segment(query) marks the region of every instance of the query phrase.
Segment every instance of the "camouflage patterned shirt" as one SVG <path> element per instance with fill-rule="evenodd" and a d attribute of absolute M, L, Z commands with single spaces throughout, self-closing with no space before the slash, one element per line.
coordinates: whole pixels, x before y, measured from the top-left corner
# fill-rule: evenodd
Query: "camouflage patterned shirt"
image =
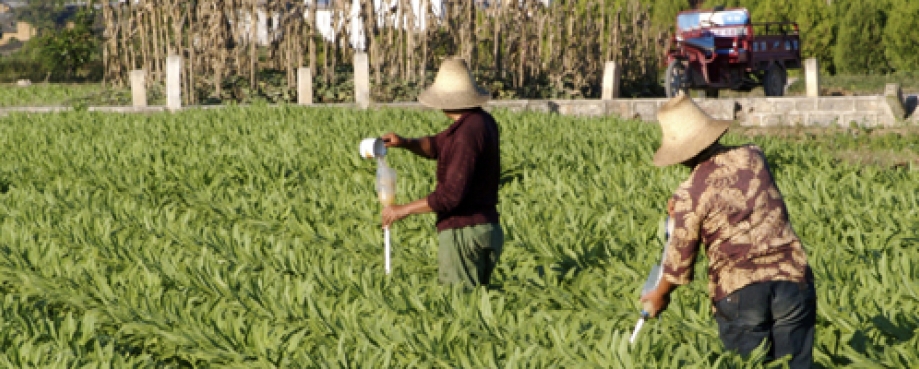
<path fill-rule="evenodd" d="M 680 185 L 673 196 L 674 206 L 673 212 L 674 228 L 665 259 L 664 276 L 671 283 L 681 285 L 691 282 L 693 265 L 701 243 L 706 245 L 706 253 L 709 263 L 709 293 L 714 302 L 745 286 L 756 282 L 779 281 L 805 282 L 813 280 L 805 252 L 789 221 L 785 204 L 766 162 L 762 149 L 753 145 L 737 147 L 728 147 L 696 166 L 687 180 Z"/>

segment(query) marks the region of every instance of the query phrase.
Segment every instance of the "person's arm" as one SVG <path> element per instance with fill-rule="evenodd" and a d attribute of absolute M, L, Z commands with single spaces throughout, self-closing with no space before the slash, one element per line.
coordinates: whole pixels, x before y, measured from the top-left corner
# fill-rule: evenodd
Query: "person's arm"
<path fill-rule="evenodd" d="M 410 215 L 429 213 L 433 211 L 429 205 L 426 197 L 425 197 L 403 205 L 392 205 L 384 208 L 382 214 L 383 224 L 383 228 L 388 228 L 393 223 Z"/>
<path fill-rule="evenodd" d="M 383 228 L 387 227 L 394 222 L 413 214 L 421 214 L 431 212 L 448 212 L 456 208 L 469 193 L 478 155 L 480 148 L 480 143 L 477 138 L 479 132 L 474 124 L 469 124 L 464 129 L 457 131 L 452 152 L 437 160 L 444 160 L 448 173 L 445 180 L 437 184 L 435 191 L 425 197 L 403 205 L 394 205 L 383 209 Z"/>
<path fill-rule="evenodd" d="M 435 159 L 437 155 L 434 146 L 434 137 L 406 138 L 402 137 L 394 133 L 390 132 L 391 133 L 384 134 L 381 138 L 387 148 L 394 147 L 406 149 L 419 156 L 431 159 Z"/>
<path fill-rule="evenodd" d="M 642 306 L 644 311 L 652 317 L 656 317 L 668 307 L 670 300 L 670 293 L 680 285 L 673 284 L 663 277 L 655 290 L 650 291 L 641 297 Z"/>
<path fill-rule="evenodd" d="M 640 298 L 644 310 L 652 317 L 656 317 L 668 307 L 670 300 L 670 294 L 680 285 L 689 283 L 692 279 L 692 268 L 701 243 L 701 219 L 698 214 L 698 209 L 692 205 L 698 206 L 697 199 L 692 199 L 688 189 L 679 189 L 674 196 L 668 203 L 668 212 L 670 216 L 670 220 L 674 222 L 674 230 L 669 239 L 663 266 L 663 275 L 657 287 Z"/>

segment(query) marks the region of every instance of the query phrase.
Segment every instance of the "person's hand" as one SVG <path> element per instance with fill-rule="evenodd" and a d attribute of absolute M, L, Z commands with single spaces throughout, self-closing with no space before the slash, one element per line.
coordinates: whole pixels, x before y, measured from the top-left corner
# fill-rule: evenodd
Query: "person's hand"
<path fill-rule="evenodd" d="M 404 218 L 409 215 L 404 205 L 392 205 L 384 208 L 382 212 L 382 222 L 383 228 L 388 228 L 391 224 Z"/>
<path fill-rule="evenodd" d="M 651 291 L 650 291 L 641 297 L 640 300 L 642 302 L 643 310 L 650 315 L 651 318 L 656 317 L 667 308 L 670 302 L 670 298 L 669 293 L 660 291 L 660 289 L 656 289 Z"/>
<path fill-rule="evenodd" d="M 381 140 L 382 139 L 386 147 L 403 147 L 408 141 L 407 139 L 400 136 L 392 132 L 390 132 L 381 136 Z"/>

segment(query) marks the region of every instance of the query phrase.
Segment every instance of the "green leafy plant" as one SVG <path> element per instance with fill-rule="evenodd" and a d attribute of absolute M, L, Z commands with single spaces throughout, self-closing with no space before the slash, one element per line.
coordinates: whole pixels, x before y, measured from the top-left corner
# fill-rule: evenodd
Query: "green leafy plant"
<path fill-rule="evenodd" d="M 393 274 L 384 278 L 379 206 L 374 191 L 374 164 L 355 155 L 357 141 L 392 130 L 413 137 L 437 132 L 450 124 L 440 112 L 386 109 L 357 110 L 258 105 L 137 115 L 80 111 L 38 115 L 13 113 L 0 118 L 1 174 L 8 187 L 0 201 L 0 366 L 61 368 L 79 366 L 146 367 L 636 367 L 782 367 L 782 362 L 765 364 L 762 350 L 747 358 L 723 350 L 711 314 L 704 278 L 678 291 L 672 306 L 660 319 L 649 322 L 633 346 L 627 342 L 639 310 L 637 298 L 647 269 L 660 256 L 653 239 L 668 196 L 687 173 L 680 168 L 658 169 L 649 164 L 659 136 L 656 126 L 636 121 L 496 111 L 502 138 L 501 215 L 507 243 L 492 286 L 471 291 L 437 285 L 434 216 L 411 217 L 393 227 Z M 916 150 L 914 138 L 840 131 L 810 136 L 727 135 L 728 144 L 754 142 L 764 147 L 818 280 L 818 319 L 814 363 L 819 367 L 861 366 L 914 367 L 919 361 L 916 311 L 919 306 L 919 252 L 913 232 L 919 225 L 918 171 L 843 160 L 837 153 L 847 150 Z M 399 174 L 398 202 L 419 198 L 433 189 L 434 164 L 394 149 L 386 159 Z M 694 274 L 704 277 L 704 260 Z"/>

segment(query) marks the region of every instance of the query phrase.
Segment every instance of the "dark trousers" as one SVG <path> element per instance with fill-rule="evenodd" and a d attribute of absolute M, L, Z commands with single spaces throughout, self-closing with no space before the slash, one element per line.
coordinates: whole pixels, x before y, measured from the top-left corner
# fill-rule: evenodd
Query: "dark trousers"
<path fill-rule="evenodd" d="M 781 281 L 750 284 L 736 291 L 716 302 L 716 320 L 718 324 L 720 337 L 727 349 L 736 351 L 743 355 L 748 355 L 765 340 L 768 345 L 768 360 L 780 358 L 791 354 L 790 368 L 810 368 L 813 361 L 812 351 L 814 339 L 816 315 L 816 296 L 813 284 Z"/>

